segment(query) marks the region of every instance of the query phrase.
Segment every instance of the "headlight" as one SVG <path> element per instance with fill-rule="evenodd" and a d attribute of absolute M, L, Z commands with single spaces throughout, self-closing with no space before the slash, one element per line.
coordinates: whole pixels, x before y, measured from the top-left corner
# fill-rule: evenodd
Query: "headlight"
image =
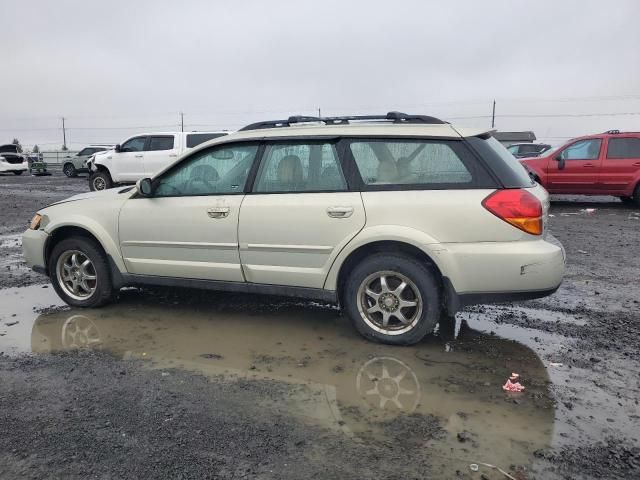
<path fill-rule="evenodd" d="M 30 224 L 29 228 L 33 230 L 37 230 L 39 229 L 42 218 L 43 217 L 39 214 L 35 214 L 30 223 Z"/>

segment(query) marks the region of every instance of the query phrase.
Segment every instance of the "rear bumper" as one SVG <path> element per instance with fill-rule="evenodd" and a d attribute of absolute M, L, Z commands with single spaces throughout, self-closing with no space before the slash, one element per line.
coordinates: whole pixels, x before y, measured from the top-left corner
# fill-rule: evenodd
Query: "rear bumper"
<path fill-rule="evenodd" d="M 562 281 L 565 269 L 565 255 L 563 246 L 553 236 L 549 235 L 544 239 L 516 242 L 491 242 L 472 244 L 451 244 L 446 246 L 446 255 L 441 255 L 440 261 L 445 260 L 442 270 L 445 275 L 444 284 L 447 310 L 452 314 L 465 305 L 516 301 L 543 297 L 554 293 L 559 287 Z"/>
<path fill-rule="evenodd" d="M 14 164 L 2 161 L 0 161 L 0 172 L 28 171 L 28 165 L 26 162 L 18 163 Z"/>
<path fill-rule="evenodd" d="M 35 230 L 27 229 L 22 236 L 22 241 L 23 255 L 28 266 L 38 273 L 46 273 L 45 254 L 45 248 L 48 237 L 47 233 L 41 230 Z"/>

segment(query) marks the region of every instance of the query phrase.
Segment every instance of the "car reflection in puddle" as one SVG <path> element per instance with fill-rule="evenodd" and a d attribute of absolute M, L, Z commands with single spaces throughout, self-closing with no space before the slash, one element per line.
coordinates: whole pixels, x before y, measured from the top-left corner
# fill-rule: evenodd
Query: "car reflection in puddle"
<path fill-rule="evenodd" d="M 209 376 L 286 382 L 290 392 L 285 405 L 274 405 L 286 414 L 344 432 L 355 441 L 394 441 L 412 435 L 441 462 L 439 466 L 450 474 L 452 466 L 467 470 L 469 463 L 484 462 L 502 466 L 519 465 L 530 466 L 534 450 L 550 446 L 553 432 L 554 408 L 548 388 L 550 383 L 543 363 L 531 349 L 517 342 L 471 329 L 464 321 L 456 327 L 448 320 L 443 320 L 436 335 L 413 347 L 395 347 L 371 343 L 359 337 L 336 309 L 316 305 L 290 303 L 247 305 L 229 298 L 214 306 L 204 303 L 187 306 L 178 302 L 153 305 L 135 294 L 101 310 L 70 310 L 40 315 L 33 326 L 31 342 L 34 353 L 80 349 L 101 349 L 126 359 L 147 359 L 155 369 L 182 368 Z M 524 394 L 505 394 L 500 387 L 512 371 L 518 372 L 528 388 Z M 426 419 L 436 425 L 435 430 L 403 428 Z M 272 407 L 272 399 L 260 400 Z"/>

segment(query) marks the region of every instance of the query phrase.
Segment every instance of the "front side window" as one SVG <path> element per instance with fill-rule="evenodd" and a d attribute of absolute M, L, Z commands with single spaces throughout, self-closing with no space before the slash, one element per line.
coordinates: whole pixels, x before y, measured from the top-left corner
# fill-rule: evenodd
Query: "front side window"
<path fill-rule="evenodd" d="M 269 145 L 265 151 L 256 179 L 254 191 L 264 193 L 279 193 L 313 191 L 345 191 L 347 187 L 334 145 L 329 143 L 304 143 L 278 144 Z"/>
<path fill-rule="evenodd" d="M 93 154 L 96 150 L 92 148 L 84 148 L 76 155 L 81 156 L 88 156 Z"/>
<path fill-rule="evenodd" d="M 560 157 L 565 160 L 596 160 L 599 156 L 601 143 L 601 139 L 588 139 L 578 141 L 566 148 L 561 152 Z"/>
<path fill-rule="evenodd" d="M 607 151 L 607 159 L 636 159 L 640 158 L 640 138 L 629 137 L 627 138 L 613 138 L 609 139 Z"/>
<path fill-rule="evenodd" d="M 154 181 L 154 189 L 153 196 L 159 197 L 174 196 L 199 196 L 206 195 L 243 193 L 249 171 L 253 163 L 258 149 L 258 145 L 239 144 L 237 145 L 221 146 L 208 150 L 201 151 L 187 158 L 183 161 Z"/>
<path fill-rule="evenodd" d="M 366 185 L 383 185 L 458 184 L 462 185 L 471 183 L 473 179 L 470 171 L 460 157 L 448 143 L 436 141 L 404 140 L 386 140 L 382 141 L 373 140 L 369 141 L 354 141 L 349 145 L 362 179 Z"/>
<path fill-rule="evenodd" d="M 146 137 L 135 137 L 125 142 L 121 147 L 121 152 L 139 152 L 143 151 L 146 140 Z"/>
<path fill-rule="evenodd" d="M 157 151 L 170 150 L 174 148 L 174 136 L 151 136 L 148 144 L 147 151 Z"/>

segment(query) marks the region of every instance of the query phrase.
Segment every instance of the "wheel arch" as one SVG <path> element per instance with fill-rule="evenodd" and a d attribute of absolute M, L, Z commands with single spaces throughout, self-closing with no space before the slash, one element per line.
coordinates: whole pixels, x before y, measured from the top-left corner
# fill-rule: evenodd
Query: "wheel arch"
<path fill-rule="evenodd" d="M 106 237 L 83 225 L 70 223 L 56 226 L 48 232 L 48 236 L 44 248 L 44 260 L 47 273 L 51 274 L 48 270 L 48 266 L 51 253 L 56 244 L 65 239 L 73 237 L 82 237 L 87 238 L 95 242 L 99 247 L 107 259 L 112 275 L 112 282 L 114 286 L 119 288 L 123 283 L 122 273 L 125 269 L 124 264 L 115 244 L 110 238 L 104 242 L 99 239 Z"/>
<path fill-rule="evenodd" d="M 433 272 L 436 276 L 441 291 L 443 291 L 443 283 L 445 277 L 441 268 L 431 255 L 421 248 L 410 242 L 398 239 L 385 240 L 379 239 L 361 244 L 350 251 L 339 264 L 339 266 L 332 269 L 334 275 L 329 275 L 325 284 L 325 288 L 335 288 L 340 304 L 343 304 L 342 297 L 346 281 L 351 271 L 366 258 L 371 255 L 377 253 L 400 253 L 427 265 Z"/>

